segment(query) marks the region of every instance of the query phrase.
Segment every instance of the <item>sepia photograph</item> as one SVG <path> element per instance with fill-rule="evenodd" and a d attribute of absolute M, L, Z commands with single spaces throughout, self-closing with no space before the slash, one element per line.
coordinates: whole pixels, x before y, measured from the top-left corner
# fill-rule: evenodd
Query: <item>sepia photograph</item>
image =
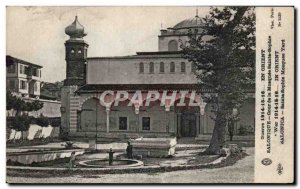
<path fill-rule="evenodd" d="M 267 12 L 274 15 L 273 28 L 288 27 L 283 33 L 287 35 L 294 30 L 294 24 L 286 25 L 285 20 L 293 20 L 292 16 L 286 16 L 286 12 L 293 14 L 293 8 L 287 9 L 247 6 L 174 6 L 139 7 L 129 6 L 85 6 L 6 6 L 6 182 L 10 184 L 92 184 L 120 184 L 124 183 L 139 184 L 157 184 L 192 183 L 203 184 L 264 182 L 261 176 L 256 178 L 256 164 L 265 169 L 272 168 L 272 172 L 278 176 L 289 173 L 293 174 L 292 165 L 285 165 L 283 153 L 279 158 L 274 158 L 277 143 L 277 139 L 292 148 L 294 137 L 285 137 L 293 127 L 287 116 L 289 104 L 283 105 L 289 94 L 288 90 L 290 71 L 293 67 L 293 62 L 288 62 L 289 52 L 293 52 L 289 45 L 290 40 L 272 36 L 272 40 L 280 39 L 281 51 L 277 53 L 275 41 L 273 46 L 270 37 L 257 39 L 258 31 L 268 26 L 256 17 Z M 277 180 L 286 183 L 293 183 L 293 176 L 287 175 L 292 179 Z M 266 155 L 256 156 L 262 153 L 266 145 Z M 277 182 L 266 179 L 265 182 Z M 265 43 L 269 48 L 263 49 Z M 259 173 L 266 175 L 268 171 Z"/>

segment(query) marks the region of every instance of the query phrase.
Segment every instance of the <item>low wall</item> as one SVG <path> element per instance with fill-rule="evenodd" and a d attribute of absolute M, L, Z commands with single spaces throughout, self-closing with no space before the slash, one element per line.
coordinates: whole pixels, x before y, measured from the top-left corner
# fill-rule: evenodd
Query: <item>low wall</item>
<path fill-rule="evenodd" d="M 39 117 L 40 114 L 42 114 L 46 117 L 61 117 L 60 106 L 61 108 L 61 103 L 60 101 L 56 101 L 41 99 L 38 100 L 43 103 L 43 108 L 37 111 L 29 112 L 28 113 L 29 116 L 38 117 Z M 13 110 L 8 110 L 10 111 L 6 111 L 7 116 L 11 117 L 15 116 L 15 113 L 17 113 Z M 37 99 L 27 98 L 23 98 L 24 101 L 28 102 L 32 102 L 36 100 Z"/>
<path fill-rule="evenodd" d="M 6 155 L 7 161 L 9 161 L 16 162 L 24 164 L 31 164 L 34 162 L 38 163 L 39 162 L 51 161 L 57 159 L 61 158 L 70 157 L 72 152 L 76 151 L 75 152 L 75 155 L 79 155 L 84 153 L 84 150 L 77 150 L 71 149 L 73 150 L 67 150 L 53 151 L 39 152 L 35 152 L 25 153 L 27 152 L 21 153 L 10 153 Z"/>
<path fill-rule="evenodd" d="M 98 138 L 124 139 L 135 138 L 143 137 L 148 138 L 156 138 L 160 137 L 164 138 L 165 137 L 169 137 L 175 134 L 170 133 L 166 133 L 144 132 L 136 133 L 138 132 L 111 132 L 107 133 L 98 131 L 97 134 Z M 81 138 L 95 138 L 96 134 L 96 132 L 73 132 L 69 134 L 71 138 L 76 138 L 74 139 Z"/>
<path fill-rule="evenodd" d="M 28 131 L 24 132 L 23 133 L 23 138 L 25 138 L 29 140 L 33 140 L 35 138 L 46 138 L 50 137 L 51 138 L 55 138 L 59 136 L 59 127 L 53 127 L 50 125 L 47 127 L 42 127 L 38 125 L 34 124 L 31 124 Z M 16 140 L 21 139 L 22 135 L 21 131 L 15 131 L 17 130 L 7 128 L 7 139 L 10 140 Z"/>
<path fill-rule="evenodd" d="M 43 103 L 43 108 L 35 112 L 29 112 L 29 116 L 37 117 L 41 114 L 42 114 L 46 117 L 61 117 L 60 106 L 61 108 L 61 102 L 59 101 L 54 101 L 42 99 L 39 99 L 39 101 Z M 23 99 L 26 101 L 33 101 L 33 99 Z"/>
<path fill-rule="evenodd" d="M 233 137 L 233 141 L 253 141 L 255 140 L 255 136 L 253 135 L 247 135 L 243 136 L 239 135 L 234 135 Z M 198 135 L 195 139 L 195 140 L 204 141 L 210 141 L 210 140 L 212 136 L 213 135 Z M 229 140 L 229 136 L 226 136 L 226 140 Z"/>

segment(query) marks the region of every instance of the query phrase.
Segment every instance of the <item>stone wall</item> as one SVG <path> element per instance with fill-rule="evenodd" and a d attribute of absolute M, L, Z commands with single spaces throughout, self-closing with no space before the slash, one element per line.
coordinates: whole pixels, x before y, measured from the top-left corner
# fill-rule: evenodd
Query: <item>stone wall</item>
<path fill-rule="evenodd" d="M 42 114 L 46 117 L 61 117 L 60 109 L 61 105 L 61 102 L 59 101 L 53 101 L 49 100 L 39 99 L 39 101 L 43 103 L 43 108 L 37 111 L 31 112 L 29 112 L 29 116 L 37 117 Z M 36 99 L 23 99 L 26 101 L 31 102 L 35 100 Z"/>

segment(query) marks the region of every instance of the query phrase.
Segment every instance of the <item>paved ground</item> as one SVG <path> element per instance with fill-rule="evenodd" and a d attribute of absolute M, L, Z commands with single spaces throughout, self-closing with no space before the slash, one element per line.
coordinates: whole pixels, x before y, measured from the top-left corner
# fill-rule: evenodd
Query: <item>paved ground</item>
<path fill-rule="evenodd" d="M 246 148 L 247 152 L 249 155 L 232 166 L 224 167 L 225 168 L 206 169 L 194 170 L 176 171 L 164 173 L 146 174 L 119 174 L 95 175 L 84 177 L 80 175 L 76 175 L 72 177 L 67 177 L 37 178 L 15 177 L 7 177 L 7 182 L 22 183 L 116 183 L 114 182 L 121 183 L 249 183 L 253 182 L 254 174 L 254 147 L 250 148 Z"/>

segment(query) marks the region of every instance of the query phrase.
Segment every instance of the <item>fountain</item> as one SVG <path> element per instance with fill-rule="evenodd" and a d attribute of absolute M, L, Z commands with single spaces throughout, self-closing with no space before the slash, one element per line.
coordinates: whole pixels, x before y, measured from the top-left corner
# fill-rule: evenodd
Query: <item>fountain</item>
<path fill-rule="evenodd" d="M 95 159 L 80 161 L 79 164 L 80 165 L 84 167 L 88 167 L 105 168 L 111 168 L 130 167 L 134 167 L 143 165 L 143 162 L 137 160 L 129 159 L 114 159 L 113 156 L 114 152 L 111 147 L 109 151 L 107 151 L 108 155 L 108 160 L 106 159 Z"/>
<path fill-rule="evenodd" d="M 93 160 L 88 160 L 80 161 L 79 164 L 80 166 L 85 167 L 102 168 L 114 168 L 131 167 L 136 167 L 144 165 L 142 164 L 144 163 L 138 160 L 126 159 L 113 160 L 113 163 L 111 164 L 109 164 L 109 160 L 103 159 L 91 159 Z"/>

